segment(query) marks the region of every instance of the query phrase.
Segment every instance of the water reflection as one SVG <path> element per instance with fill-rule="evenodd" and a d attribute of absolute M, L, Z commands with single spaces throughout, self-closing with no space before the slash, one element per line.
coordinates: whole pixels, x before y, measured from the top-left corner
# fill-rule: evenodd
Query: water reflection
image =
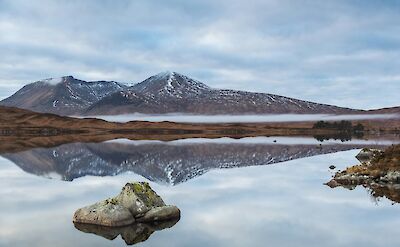
<path fill-rule="evenodd" d="M 357 139 L 363 138 L 364 134 L 361 132 L 362 133 L 357 132 L 353 133 L 345 132 L 339 132 L 335 134 L 325 135 L 314 135 L 314 138 L 319 141 L 321 142 L 328 141 L 332 139 L 336 140 L 340 140 L 341 142 L 345 142 L 350 141 L 354 138 L 359 138 Z"/>
<path fill-rule="evenodd" d="M 375 200 L 378 203 L 381 199 L 382 198 L 386 198 L 390 200 L 395 203 L 400 203 L 400 184 L 391 184 L 385 185 L 373 184 L 368 187 L 368 189 L 371 195 Z"/>
<path fill-rule="evenodd" d="M 168 246 L 172 247 L 187 246 L 202 247 L 206 246 L 229 247 L 249 246 L 264 247 L 267 240 L 270 246 L 320 246 L 322 242 L 327 247 L 363 246 L 368 247 L 400 245 L 398 230 L 400 223 L 400 211 L 398 205 L 392 206 L 389 200 L 382 198 L 378 205 L 372 203 L 364 188 L 358 187 L 350 192 L 339 188 L 334 190 L 322 185 L 332 174 L 327 166 L 334 163 L 341 171 L 346 165 L 359 162 L 354 158 L 359 150 L 351 150 L 289 161 L 278 165 L 249 167 L 241 169 L 215 169 L 199 177 L 172 187 L 150 182 L 155 191 L 167 201 L 178 206 L 182 211 L 182 218 L 174 227 L 155 232 L 145 241 L 136 246 Z M 18 247 L 33 246 L 48 247 L 52 246 L 67 247 L 71 246 L 121 247 L 127 245 L 120 236 L 111 241 L 94 234 L 86 234 L 77 230 L 71 222 L 74 211 L 83 205 L 87 205 L 116 194 L 127 181 L 138 181 L 147 180 L 133 173 L 127 173 L 116 176 L 97 177 L 87 176 L 68 182 L 46 179 L 24 172 L 8 160 L 0 158 L 0 246 L 9 246 Z"/>
<path fill-rule="evenodd" d="M 74 223 L 75 228 L 82 232 L 87 233 L 91 233 L 102 237 L 109 240 L 114 240 L 120 235 L 127 245 L 133 245 L 148 240 L 149 238 L 154 232 L 173 227 L 180 219 L 173 219 L 175 220 L 150 223 L 136 223 L 128 226 L 122 227 L 110 227 L 102 226 L 87 224 Z"/>
<path fill-rule="evenodd" d="M 2 156 L 10 160 L 26 172 L 40 176 L 70 181 L 87 175 L 96 176 L 113 176 L 127 172 L 134 172 L 156 183 L 174 185 L 185 182 L 201 175 L 213 169 L 222 169 L 238 167 L 267 165 L 301 158 L 364 147 L 366 145 L 357 143 L 341 144 L 332 142 L 322 145 L 311 138 L 307 139 L 285 138 L 276 139 L 248 138 L 239 140 L 227 139 L 196 139 L 173 142 L 147 141 L 115 141 L 99 143 L 73 143 L 51 148 L 36 148 L 26 151 L 2 154 Z"/>
<path fill-rule="evenodd" d="M 377 204 L 383 199 L 381 198 L 385 198 L 389 200 L 393 203 L 400 203 L 400 184 L 387 184 L 371 183 L 373 184 L 353 185 L 341 185 L 340 187 L 350 190 L 353 190 L 358 187 L 362 187 L 366 189 L 370 195 L 373 201 Z"/>

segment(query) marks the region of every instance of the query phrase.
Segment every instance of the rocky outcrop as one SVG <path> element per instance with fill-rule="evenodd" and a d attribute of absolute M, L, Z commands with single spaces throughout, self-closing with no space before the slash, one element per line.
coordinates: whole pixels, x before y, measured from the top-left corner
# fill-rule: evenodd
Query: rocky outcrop
<path fill-rule="evenodd" d="M 326 184 L 332 187 L 343 185 L 359 185 L 375 183 L 385 184 L 386 183 L 400 183 L 400 145 L 394 145 L 383 151 L 364 148 L 360 152 L 356 157 L 361 163 L 361 164 L 350 167 L 343 171 L 336 173 L 331 181 Z"/>
<path fill-rule="evenodd" d="M 377 197 L 376 195 L 380 196 L 385 196 L 392 201 L 399 202 L 400 170 L 400 145 L 394 145 L 383 151 L 372 149 L 363 149 L 356 157 L 361 163 L 361 164 L 350 167 L 343 171 L 338 172 L 334 175 L 333 179 L 325 184 L 332 188 L 340 186 L 345 188 L 352 189 L 359 185 L 361 185 L 369 190 L 372 196 Z"/>
<path fill-rule="evenodd" d="M 77 210 L 74 215 L 73 220 L 74 223 L 79 223 L 113 227 L 124 226 L 130 225 L 137 221 L 138 222 L 150 222 L 163 221 L 180 218 L 180 210 L 175 206 L 167 206 L 161 198 L 150 186 L 147 182 L 136 182 L 134 183 L 127 183 L 123 188 L 119 195 L 113 198 L 110 198 L 86 207 Z"/>
<path fill-rule="evenodd" d="M 378 149 L 367 148 L 363 148 L 356 156 L 357 159 L 362 163 L 368 165 L 370 164 L 370 161 L 379 156 L 382 154 L 382 151 Z"/>

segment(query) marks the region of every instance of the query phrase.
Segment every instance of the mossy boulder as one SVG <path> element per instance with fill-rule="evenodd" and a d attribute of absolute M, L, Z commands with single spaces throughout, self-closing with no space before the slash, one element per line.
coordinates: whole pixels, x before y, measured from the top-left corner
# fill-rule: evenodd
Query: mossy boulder
<path fill-rule="evenodd" d="M 162 221 L 170 219 L 172 217 L 177 219 L 180 215 L 180 210 L 175 206 L 163 206 L 161 207 L 157 207 L 153 208 L 146 213 L 143 217 L 137 219 L 138 222 L 147 222 Z"/>
<path fill-rule="evenodd" d="M 134 183 L 127 183 L 123 188 L 119 195 L 115 197 L 115 200 L 121 205 L 128 209 L 136 218 L 142 216 L 153 207 L 158 207 L 165 206 L 164 202 L 158 194 L 150 187 L 149 183 L 145 182 L 138 182 Z"/>
<path fill-rule="evenodd" d="M 178 208 L 174 206 L 166 206 L 164 202 L 161 198 L 150 186 L 148 182 L 136 182 L 132 183 L 127 183 L 123 188 L 119 195 L 77 210 L 74 215 L 73 220 L 74 223 L 81 223 L 105 226 L 124 226 L 132 224 L 136 221 L 147 222 L 168 220 L 180 217 L 180 212 Z"/>
<path fill-rule="evenodd" d="M 77 222 L 81 223 L 102 225 L 107 226 L 118 226 L 129 225 L 135 222 L 135 220 L 133 216 L 128 209 L 120 205 L 116 204 L 113 200 L 108 199 L 103 201 L 102 201 L 86 207 L 77 210 L 74 215 L 73 222 Z"/>

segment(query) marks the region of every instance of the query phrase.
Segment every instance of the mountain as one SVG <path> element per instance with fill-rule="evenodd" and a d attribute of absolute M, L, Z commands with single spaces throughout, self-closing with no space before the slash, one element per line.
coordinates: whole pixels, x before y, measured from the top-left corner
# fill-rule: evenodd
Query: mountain
<path fill-rule="evenodd" d="M 154 114 L 173 113 L 204 114 L 254 114 L 277 113 L 298 113 L 303 114 L 326 113 L 332 114 L 353 113 L 358 111 L 352 109 L 310 102 L 266 93 L 256 93 L 233 90 L 211 88 L 203 83 L 176 72 L 162 72 L 122 91 L 111 94 L 107 96 L 90 106 L 84 115 L 105 115 L 135 113 L 150 113 Z"/>
<path fill-rule="evenodd" d="M 317 113 L 331 114 L 356 113 L 365 112 L 352 109 L 310 102 L 266 93 L 257 93 L 225 89 L 214 89 L 203 83 L 176 72 L 162 72 L 130 87 L 114 81 L 95 81 L 89 82 L 80 80 L 70 76 L 63 77 L 56 79 L 47 79 L 28 84 L 8 98 L 1 101 L 0 105 L 22 108 L 38 112 L 51 113 L 62 115 L 106 115 L 136 113 L 150 113 L 154 114 L 173 113 L 200 114 L 261 114 L 274 113 L 278 114 L 287 113 L 312 114 Z"/>
<path fill-rule="evenodd" d="M 90 106 L 104 97 L 121 90 L 123 90 L 128 87 L 123 84 L 112 81 L 93 81 L 89 82 L 80 80 L 70 76 L 67 76 L 59 78 L 51 78 L 35 82 L 27 85 L 8 98 L 0 102 L 0 105 L 9 106 L 32 110 L 32 111 L 48 113 L 55 113 L 61 115 L 73 115 L 80 114 Z"/>
<path fill-rule="evenodd" d="M 154 114 L 177 113 L 213 115 L 218 114 L 230 114 L 234 115 L 247 114 L 285 114 L 289 113 L 300 114 L 364 114 L 399 113 L 399 107 L 380 109 L 368 111 L 358 110 L 317 103 L 266 93 L 258 93 L 234 90 L 212 88 L 201 82 L 176 72 L 162 72 L 130 87 L 124 84 L 112 81 L 83 81 L 70 76 L 63 77 L 56 79 L 47 79 L 28 84 L 7 99 L 0 101 L 0 105 L 22 108 L 38 112 L 51 113 L 62 115 L 110 115 L 135 113 Z"/>
<path fill-rule="evenodd" d="M 365 147 L 365 145 L 343 144 L 331 144 L 319 146 L 314 144 L 300 145 L 295 145 L 259 143 L 242 143 L 184 142 L 133 141 L 129 142 L 111 142 L 100 143 L 72 143 L 50 148 L 37 148 L 15 153 L 5 153 L 1 155 L 14 163 L 26 172 L 40 176 L 56 178 L 69 181 L 85 176 L 113 176 L 127 172 L 133 172 L 157 183 L 175 185 L 185 182 L 214 169 L 223 169 L 241 167 L 268 165 L 295 159 Z"/>
<path fill-rule="evenodd" d="M 366 113 L 379 114 L 400 114 L 400 106 L 398 107 L 392 107 L 377 109 L 370 110 L 366 111 Z"/>

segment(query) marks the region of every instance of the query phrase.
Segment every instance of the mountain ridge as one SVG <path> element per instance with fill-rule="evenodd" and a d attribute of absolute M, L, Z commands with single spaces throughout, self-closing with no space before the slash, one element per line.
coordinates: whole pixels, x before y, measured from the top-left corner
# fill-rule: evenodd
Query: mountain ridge
<path fill-rule="evenodd" d="M 86 115 L 110 115 L 130 113 L 144 113 L 153 114 L 176 113 L 205 114 L 215 115 L 218 114 L 248 114 L 289 113 L 328 113 L 332 114 L 345 113 L 352 113 L 359 110 L 311 102 L 272 94 L 251 92 L 226 89 L 218 89 L 212 88 L 201 82 L 176 72 L 162 72 L 128 88 L 123 91 L 110 94 L 89 107 L 83 114 Z"/>
<path fill-rule="evenodd" d="M 186 114 L 217 115 L 230 114 L 234 115 L 249 114 L 350 114 L 398 113 L 399 109 L 395 107 L 391 108 L 366 111 L 307 101 L 268 93 L 252 92 L 237 90 L 213 88 L 199 81 L 177 72 L 165 71 L 152 76 L 143 81 L 130 86 L 114 81 L 85 81 L 77 79 L 72 76 L 66 76 L 59 78 L 50 78 L 28 84 L 6 99 L 0 101 L 0 105 L 21 108 L 44 113 L 53 113 L 61 115 L 79 115 L 86 116 L 105 115 L 128 114 L 132 113 L 155 114 L 178 113 Z"/>

